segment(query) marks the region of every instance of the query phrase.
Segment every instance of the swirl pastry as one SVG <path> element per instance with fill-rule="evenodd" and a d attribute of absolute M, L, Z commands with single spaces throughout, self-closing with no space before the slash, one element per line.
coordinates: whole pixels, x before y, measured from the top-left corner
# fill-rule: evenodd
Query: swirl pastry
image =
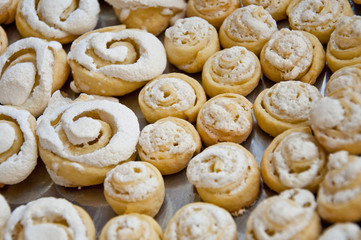
<path fill-rule="evenodd" d="M 82 208 L 71 203 L 64 199 L 59 199 L 51 197 L 41 198 L 18 207 L 12 212 L 5 229 L 5 240 L 32 239 L 54 239 L 54 235 L 58 239 L 81 240 L 85 239 L 90 240 L 96 240 L 96 235 L 95 228 L 92 220 L 86 211 Z"/>
<path fill-rule="evenodd" d="M 6 105 L 14 105 L 26 109 L 36 117 L 40 115 L 46 107 L 51 97 L 51 95 L 55 90 L 60 89 L 67 79 L 69 72 L 69 67 L 66 58 L 66 53 L 60 44 L 54 41 L 48 42 L 38 38 L 25 38 L 17 41 L 9 46 L 6 51 L 0 57 L 0 67 L 1 71 L 0 82 L 0 103 Z"/>
<path fill-rule="evenodd" d="M 144 31 L 132 29 L 128 30 L 124 30 L 124 26 L 120 26 L 108 27 L 96 30 L 83 35 L 73 42 L 71 49 L 68 55 L 68 59 L 73 73 L 74 81 L 71 86 L 74 91 L 107 96 L 118 96 L 127 94 L 142 86 L 148 81 L 163 73 L 167 63 L 165 50 L 161 42 L 153 35 Z"/>
<path fill-rule="evenodd" d="M 328 171 L 323 181 L 320 185 L 317 198 L 318 210 L 320 217 L 330 222 L 338 222 L 357 221 L 361 220 L 361 157 L 359 156 L 349 154 L 347 151 L 340 151 L 329 155 Z"/>
<path fill-rule="evenodd" d="M 211 24 L 218 30 L 225 18 L 231 14 L 236 9 L 241 7 L 241 2 L 238 0 L 227 0 L 223 1 L 211 0 L 189 0 L 188 2 L 186 11 L 187 17 L 191 17 L 195 16 L 200 17 L 206 20 Z"/>
<path fill-rule="evenodd" d="M 3 28 L 0 25 L 0 55 L 5 51 L 8 45 L 8 40 L 7 35 Z"/>
<path fill-rule="evenodd" d="M 197 17 L 189 17 L 191 18 L 180 19 L 176 21 L 174 26 L 168 28 L 165 32 L 164 44 L 169 62 L 178 68 L 188 73 L 195 73 L 201 71 L 205 62 L 211 55 L 220 50 L 218 34 L 216 29 L 204 19 Z"/>
<path fill-rule="evenodd" d="M 9 205 L 4 197 L 0 193 L 0 240 L 1 240 L 5 239 L 3 238 L 6 224 L 11 213 L 11 209 L 10 209 Z"/>
<path fill-rule="evenodd" d="M 103 228 L 99 238 L 99 240 L 162 240 L 162 230 L 158 223 L 152 218 L 146 215 L 134 213 L 126 214 L 112 218 L 113 219 L 109 220 Z"/>
<path fill-rule="evenodd" d="M 208 96 L 213 97 L 219 94 L 226 93 L 236 93 L 245 96 L 252 92 L 258 85 L 261 75 L 261 68 L 260 63 L 256 55 L 252 52 L 243 47 L 236 46 L 225 49 L 214 54 L 207 60 L 203 68 L 202 75 L 202 84 L 204 89 Z"/>
<path fill-rule="evenodd" d="M 361 239 L 361 232 L 360 228 L 357 224 L 348 222 L 350 223 L 341 223 L 335 224 L 330 227 L 327 228 L 320 237 L 319 240 L 332 240 L 336 239 L 341 240 L 357 240 Z"/>
<path fill-rule="evenodd" d="M 259 194 L 260 178 L 260 174 L 258 165 L 252 154 L 245 148 L 238 144 L 228 142 L 226 143 L 219 143 L 208 147 L 190 161 L 187 170 L 187 178 L 196 188 L 202 200 L 212 203 L 225 209 L 236 216 L 243 212 L 246 207 L 248 207 L 255 202 Z"/>
<path fill-rule="evenodd" d="M 0 24 L 8 24 L 12 23 L 15 19 L 15 15 L 16 13 L 17 7 L 19 0 L 2 0 L 0 3 Z"/>
<path fill-rule="evenodd" d="M 251 4 L 262 6 L 265 10 L 269 12 L 273 18 L 277 21 L 282 20 L 287 18 L 286 11 L 289 4 L 292 0 L 242 0 L 243 6 L 247 6 Z"/>
<path fill-rule="evenodd" d="M 351 87 L 351 88 L 356 85 L 361 85 L 361 64 L 357 64 L 350 66 L 344 67 L 340 69 L 333 73 L 327 82 L 325 89 L 325 95 L 329 95 L 329 94 L 337 89 L 339 89 L 345 87 Z"/>
<path fill-rule="evenodd" d="M 172 73 L 168 74 L 164 74 L 149 82 L 140 92 L 138 96 L 138 100 L 140 108 L 145 118 L 149 123 L 153 123 L 158 120 L 165 117 L 170 116 L 181 118 L 189 121 L 190 122 L 194 122 L 201 107 L 206 101 L 206 96 L 202 87 L 198 81 L 184 74 L 178 73 Z"/>
<path fill-rule="evenodd" d="M 294 31 L 284 28 L 273 34 L 270 40 L 263 46 L 260 56 L 260 60 L 263 72 L 266 77 L 275 82 L 278 82 L 288 80 L 298 80 L 302 82 L 314 84 L 325 65 L 325 52 L 321 43 L 315 36 L 309 33 L 301 31 Z"/>
<path fill-rule="evenodd" d="M 293 0 L 289 5 L 286 12 L 288 16 L 289 23 L 291 28 L 297 30 L 302 30 L 310 33 L 314 35 L 319 39 L 322 44 L 326 44 L 329 40 L 331 33 L 334 31 L 336 23 L 344 16 L 350 16 L 354 15 L 353 11 L 350 4 L 348 0 Z"/>
<path fill-rule="evenodd" d="M 112 208 L 118 215 L 130 213 L 136 213 L 145 214 L 154 217 L 158 212 L 164 200 L 165 192 L 164 182 L 161 173 L 151 164 L 146 162 L 132 161 L 121 164 L 109 171 L 104 182 L 104 194 L 107 201 Z"/>
<path fill-rule="evenodd" d="M 250 5 L 245 7 L 237 9 L 225 19 L 219 31 L 220 42 L 223 48 L 229 48 L 233 46 L 242 46 L 255 53 L 256 55 L 260 54 L 262 48 L 265 44 L 271 37 L 273 33 L 277 32 L 277 26 L 276 22 L 268 12 L 261 6 Z"/>
<path fill-rule="evenodd" d="M 361 16 L 353 16 L 351 17 L 344 17 L 340 19 L 331 35 L 330 40 L 328 43 L 326 53 L 326 59 L 328 67 L 334 72 L 343 67 L 349 66 L 361 63 L 361 44 L 360 46 L 361 38 Z"/>
<path fill-rule="evenodd" d="M 192 157 L 199 153 L 202 145 L 200 137 L 197 131 L 193 125 L 187 121 L 179 118 L 171 117 L 167 117 L 159 120 L 153 124 L 150 124 L 144 127 L 140 135 L 137 147 L 140 159 L 150 163 L 153 165 L 164 175 L 172 174 L 180 171 L 185 168 Z"/>
<path fill-rule="evenodd" d="M 0 186 L 16 184 L 26 179 L 34 169 L 37 163 L 38 154 L 37 147 L 37 140 L 35 134 L 36 120 L 28 111 L 9 106 L 0 106 Z"/>
<path fill-rule="evenodd" d="M 56 184 L 69 187 L 88 186 L 103 183 L 107 172 L 122 162 L 135 159 L 136 146 L 139 135 L 139 124 L 136 116 L 130 109 L 120 103 L 107 100 L 90 99 L 88 100 L 79 100 L 72 102 L 68 100 L 62 100 L 59 91 L 52 97 L 55 104 L 61 100 L 65 102 L 55 107 L 50 107 L 38 122 L 37 129 L 37 134 L 39 138 L 39 153 L 51 177 Z"/>
<path fill-rule="evenodd" d="M 23 37 L 37 37 L 57 41 L 63 44 L 70 43 L 80 35 L 95 28 L 98 20 L 98 15 L 100 11 L 100 7 L 97 0 L 70 0 L 57 2 L 52 0 L 43 0 L 39 1 L 35 0 L 19 0 L 18 9 L 16 13 L 16 25 L 19 32 Z"/>
<path fill-rule="evenodd" d="M 212 240 L 220 239 L 227 240 L 237 240 L 237 232 L 236 225 L 231 215 L 223 209 L 212 204 L 199 202 L 191 203 L 184 206 L 176 212 L 169 222 L 165 230 L 163 240 L 170 240 L 185 239 Z"/>
<path fill-rule="evenodd" d="M 315 193 L 326 172 L 326 160 L 327 154 L 311 133 L 311 129 L 307 127 L 308 128 L 296 128 L 290 129 L 277 136 L 269 145 L 264 152 L 261 163 L 261 168 L 262 178 L 267 185 L 273 190 L 279 193 L 287 189 L 294 188 L 305 188 Z"/>
<path fill-rule="evenodd" d="M 261 202 L 251 213 L 247 221 L 246 230 L 246 240 L 285 239 L 312 240 L 317 240 L 321 229 L 320 219 L 316 212 L 316 202 L 312 193 L 307 190 L 301 189 L 291 189 L 283 192 L 279 195 L 268 198 Z"/>
<path fill-rule="evenodd" d="M 322 96 L 318 89 L 312 85 L 297 81 L 283 81 L 285 82 L 280 82 L 267 89 L 263 90 L 257 97 L 254 103 L 254 114 L 258 124 L 262 130 L 268 133 L 274 137 L 287 130 L 292 128 L 305 127 L 309 125 L 308 119 L 310 111 L 316 101 L 322 98 Z"/>

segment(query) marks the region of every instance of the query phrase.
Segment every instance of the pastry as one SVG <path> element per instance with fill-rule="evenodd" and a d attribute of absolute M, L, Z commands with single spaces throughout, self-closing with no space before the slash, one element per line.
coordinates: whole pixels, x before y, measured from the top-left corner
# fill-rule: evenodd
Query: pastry
<path fill-rule="evenodd" d="M 266 77 L 275 82 L 278 82 L 288 80 L 298 80 L 302 82 L 313 84 L 322 71 L 325 65 L 325 52 L 321 43 L 314 35 L 303 31 L 293 31 L 283 27 L 281 30 L 273 34 L 271 38 L 263 47 L 260 56 L 260 60 L 263 72 Z"/>
<path fill-rule="evenodd" d="M 109 220 L 103 228 L 99 238 L 99 240 L 162 240 L 162 230 L 158 223 L 152 218 L 143 214 L 131 213 L 115 217 Z"/>
<path fill-rule="evenodd" d="M 16 13 L 17 7 L 19 0 L 2 0 L 0 3 L 0 24 L 8 24 L 12 23 L 15 19 L 15 15 Z"/>
<path fill-rule="evenodd" d="M 157 36 L 166 29 L 169 25 L 173 25 L 176 20 L 184 17 L 185 14 L 186 4 L 184 0 L 104 0 L 108 3 L 114 8 L 116 16 L 117 16 L 121 23 L 125 24 L 129 28 L 133 28 L 142 29 L 147 31 Z"/>
<path fill-rule="evenodd" d="M 344 67 L 338 70 L 332 74 L 327 82 L 325 89 L 325 95 L 328 95 L 335 90 L 340 88 L 347 87 L 351 87 L 351 88 L 356 85 L 361 85 L 361 64 L 358 64 L 350 66 Z"/>
<path fill-rule="evenodd" d="M 153 165 L 164 175 L 176 173 L 185 168 L 192 157 L 199 153 L 202 145 L 200 137 L 197 131 L 193 125 L 187 121 L 179 118 L 171 117 L 167 117 L 159 120 L 153 124 L 149 124 L 142 129 L 139 139 L 137 147 L 140 159 Z"/>
<path fill-rule="evenodd" d="M 0 240 L 1 240 L 5 239 L 3 238 L 5 230 L 5 227 L 8 219 L 11 213 L 11 209 L 10 209 L 9 205 L 4 197 L 0 193 Z"/>
<path fill-rule="evenodd" d="M 261 129 L 274 137 L 287 130 L 293 128 L 310 126 L 308 119 L 310 110 L 317 101 L 323 97 L 316 87 L 310 84 L 297 81 L 284 81 L 276 84 L 269 88 L 263 90 L 257 97 L 254 103 L 254 114 L 258 124 Z"/>
<path fill-rule="evenodd" d="M 80 239 L 95 240 L 96 238 L 96 234 L 94 224 L 87 212 L 82 208 L 76 205 L 74 205 L 65 199 L 49 197 L 40 198 L 18 207 L 13 211 L 7 223 L 4 236 L 6 240 L 31 239 L 56 239 L 67 239 L 82 240 Z"/>
<path fill-rule="evenodd" d="M 228 0 L 224 1 L 210 0 L 189 0 L 187 5 L 186 12 L 187 17 L 191 17 L 195 16 L 200 17 L 206 20 L 211 24 L 218 30 L 225 18 L 231 14 L 236 9 L 241 7 L 241 2 L 238 0 Z"/>
<path fill-rule="evenodd" d="M 259 55 L 262 48 L 265 44 L 271 37 L 271 35 L 277 31 L 277 26 L 276 22 L 268 12 L 261 6 L 249 5 L 250 6 L 243 7 L 236 10 L 230 15 L 225 19 L 219 31 L 220 42 L 223 48 L 229 48 L 235 46 L 242 46 L 253 52 L 257 55 Z"/>
<path fill-rule="evenodd" d="M 89 96 L 81 95 L 78 100 L 73 102 L 69 99 L 63 98 L 59 92 L 55 92 L 53 96 L 48 108 L 38 121 L 37 129 L 37 133 L 39 140 L 39 150 L 40 156 L 46 166 L 48 172 L 55 183 L 62 186 L 71 187 L 89 186 L 103 183 L 107 172 L 113 168 L 118 164 L 125 161 L 134 160 L 136 153 L 136 146 L 139 135 L 139 124 L 136 115 L 127 107 L 117 102 L 99 99 Z"/>
<path fill-rule="evenodd" d="M 273 18 L 277 21 L 282 20 L 287 18 L 286 11 L 289 4 L 292 0 L 242 0 L 243 6 L 247 6 L 251 4 L 262 6 L 265 10 L 269 12 Z"/>
<path fill-rule="evenodd" d="M 98 21 L 98 15 L 100 11 L 100 7 L 97 0 L 74 0 L 62 1 L 44 0 L 40 1 L 32 0 L 19 0 L 19 2 L 16 14 L 16 25 L 19 32 L 23 37 L 34 37 L 43 38 L 47 40 L 54 40 L 63 44 L 70 43 L 80 35 L 93 29 L 94 29 Z"/>
<path fill-rule="evenodd" d="M 38 153 L 37 150 L 37 140 L 35 134 L 36 120 L 28 111 L 15 108 L 11 106 L 0 106 L 0 186 L 7 185 L 11 185 L 19 183 L 26 179 L 34 169 L 37 164 Z"/>
<path fill-rule="evenodd" d="M 349 66 L 361 63 L 361 47 L 360 43 L 361 39 L 361 16 L 355 16 L 349 17 L 343 17 L 337 22 L 335 30 L 331 34 L 330 40 L 327 45 L 326 55 L 326 59 L 328 67 L 334 72 L 343 67 Z"/>
<path fill-rule="evenodd" d="M 213 145 L 204 150 L 190 161 L 187 170 L 187 177 L 189 182 L 194 185 L 201 198 L 206 202 L 212 203 L 229 211 L 232 215 L 236 216 L 243 213 L 245 209 L 255 202 L 258 196 L 260 188 L 260 174 L 258 165 L 252 154 L 245 148 L 238 144 L 227 142 Z"/>
<path fill-rule="evenodd" d="M 153 35 L 144 31 L 132 29 L 128 30 L 124 30 L 124 25 L 102 28 L 83 35 L 73 42 L 68 58 L 73 74 L 74 82 L 70 83 L 73 91 L 108 96 L 118 96 L 127 94 L 142 86 L 148 81 L 163 73 L 166 67 L 166 55 L 165 50 L 161 42 Z"/>
<path fill-rule="evenodd" d="M 207 60 L 203 68 L 202 75 L 202 85 L 208 96 L 213 97 L 219 94 L 226 93 L 236 93 L 245 96 L 252 92 L 258 85 L 261 75 L 261 68 L 259 60 L 255 54 L 243 47 L 235 46 L 215 53 Z"/>
<path fill-rule="evenodd" d="M 340 151 L 333 154 L 330 154 L 328 164 L 328 171 L 323 181 L 320 185 L 317 198 L 318 211 L 320 216 L 328 222 L 335 222 L 360 221 L 361 219 L 361 157 L 359 156 L 349 154 L 347 151 Z"/>
<path fill-rule="evenodd" d="M 287 9 L 287 13 L 289 22 L 291 28 L 297 30 L 302 30 L 310 33 L 314 35 L 319 39 L 322 44 L 326 44 L 329 40 L 331 34 L 335 28 L 336 23 L 344 16 L 350 16 L 354 15 L 353 11 L 350 4 L 348 0 L 292 0 Z"/>
<path fill-rule="evenodd" d="M 285 239 L 312 240 L 317 240 L 321 229 L 320 219 L 316 212 L 316 202 L 312 193 L 307 190 L 301 189 L 291 189 L 283 192 L 279 195 L 268 198 L 262 201 L 251 213 L 247 221 L 246 230 L 246 240 Z"/>
<path fill-rule="evenodd" d="M 347 223 L 341 223 L 335 224 L 325 230 L 320 237 L 319 240 L 332 240 L 336 239 L 341 240 L 357 240 L 361 239 L 361 232 L 360 228 L 357 224 L 349 222 Z"/>
<path fill-rule="evenodd" d="M 226 240 L 237 240 L 237 232 L 236 225 L 231 215 L 223 209 L 212 204 L 199 202 L 194 203 L 191 203 L 184 206 L 176 212 L 169 222 L 164 233 L 164 240 L 190 239 L 207 240 L 219 239 Z"/>
<path fill-rule="evenodd" d="M 7 35 L 3 28 L 0 25 L 0 55 L 5 51 L 8 45 L 8 40 Z"/>
<path fill-rule="evenodd" d="M 164 74 L 149 82 L 140 92 L 138 96 L 138 102 L 141 110 L 145 118 L 150 124 L 162 118 L 170 116 L 181 118 L 189 121 L 190 122 L 194 122 L 201 107 L 206 101 L 206 96 L 202 87 L 198 81 L 184 74 L 178 73 L 172 73 L 168 74 Z"/>
<path fill-rule="evenodd" d="M 273 190 L 279 193 L 287 189 L 296 188 L 305 188 L 313 192 L 317 192 L 318 186 L 323 179 L 326 172 L 327 154 L 312 134 L 309 127 L 303 128 L 294 128 L 287 130 L 273 139 L 264 152 L 261 163 L 261 172 L 263 181 Z"/>
<path fill-rule="evenodd" d="M 104 193 L 106 200 L 114 211 L 119 215 L 130 213 L 136 213 L 145 214 L 153 217 L 157 214 L 163 203 L 165 195 L 165 191 L 164 182 L 161 173 L 152 164 L 145 162 L 131 161 L 119 165 L 110 171 L 108 173 L 104 183 Z"/>
<path fill-rule="evenodd" d="M 354 0 L 352 1 L 356 4 L 361 4 L 361 0 Z"/>
<path fill-rule="evenodd" d="M 189 17 L 191 18 L 180 19 L 176 21 L 174 26 L 170 27 L 165 31 L 164 44 L 169 62 L 178 68 L 188 73 L 195 73 L 201 71 L 205 62 L 211 55 L 220 50 L 218 34 L 216 29 L 204 19 L 197 17 Z"/>
<path fill-rule="evenodd" d="M 13 105 L 18 106 L 27 110 L 36 117 L 40 115 L 46 107 L 53 92 L 61 88 L 67 79 L 69 72 L 69 67 L 66 58 L 66 53 L 62 47 L 62 45 L 55 41 L 48 42 L 38 38 L 26 38 L 17 41 L 10 45 L 7 49 L 0 57 L 0 68 L 1 72 L 0 79 L 0 103 L 4 105 Z"/>

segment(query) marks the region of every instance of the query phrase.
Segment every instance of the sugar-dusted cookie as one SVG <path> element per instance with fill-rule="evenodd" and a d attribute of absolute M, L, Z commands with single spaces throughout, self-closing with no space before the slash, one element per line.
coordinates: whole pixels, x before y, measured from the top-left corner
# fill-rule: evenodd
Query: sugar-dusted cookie
<path fill-rule="evenodd" d="M 247 6 L 251 4 L 262 6 L 265 10 L 269 12 L 273 18 L 277 21 L 282 20 L 287 18 L 286 11 L 289 4 L 292 0 L 242 0 L 243 6 Z"/>
<path fill-rule="evenodd" d="M 320 240 L 332 240 L 336 239 L 341 240 L 357 240 L 361 239 L 361 230 L 358 224 L 347 222 L 345 223 L 338 223 L 331 226 L 326 229 L 322 234 L 319 239 Z"/>
<path fill-rule="evenodd" d="M 4 0 L 0 1 L 0 24 L 8 24 L 12 23 L 15 19 L 15 15 L 17 10 L 17 7 L 19 0 Z"/>
<path fill-rule="evenodd" d="M 335 90 L 346 87 L 351 87 L 351 88 L 356 85 L 361 85 L 361 64 L 354 64 L 356 65 L 347 66 L 340 69 L 333 73 L 328 80 L 325 89 L 325 95 L 328 95 Z"/>

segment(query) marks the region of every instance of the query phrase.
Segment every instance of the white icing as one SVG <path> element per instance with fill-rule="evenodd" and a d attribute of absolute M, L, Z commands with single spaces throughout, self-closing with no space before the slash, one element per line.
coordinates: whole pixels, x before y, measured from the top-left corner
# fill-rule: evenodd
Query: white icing
<path fill-rule="evenodd" d="M 330 227 L 320 236 L 319 240 L 335 240 L 333 239 L 342 240 L 359 240 L 361 237 L 361 232 L 360 228 L 357 224 L 353 223 L 339 223 Z"/>
<path fill-rule="evenodd" d="M 357 15 L 353 15 L 355 16 L 347 17 L 342 17 L 338 23 L 337 21 L 336 27 L 331 36 L 330 41 L 329 47 L 329 51 L 332 55 L 333 50 L 344 51 L 350 51 L 350 49 L 359 47 L 359 42 L 361 38 L 361 17 Z"/>
<path fill-rule="evenodd" d="M 331 76 L 328 82 L 327 83 L 325 91 L 325 95 L 327 95 L 333 91 L 344 87 L 351 87 L 355 85 L 361 85 L 361 69 L 357 67 L 349 66 L 351 67 L 345 67 L 340 69 L 333 74 Z"/>
<path fill-rule="evenodd" d="M 149 223 L 138 217 L 130 215 L 121 215 L 112 221 L 108 228 L 107 233 L 107 240 L 123 240 L 136 239 L 131 237 L 137 236 L 140 239 L 149 239 L 151 230 L 152 227 L 149 224 Z"/>
<path fill-rule="evenodd" d="M 342 122 L 345 118 L 345 112 L 340 102 L 336 99 L 331 98 L 327 97 L 323 97 L 325 98 L 320 99 L 314 106 L 310 112 L 310 121 L 312 125 L 313 128 L 322 129 L 328 129 L 333 128 L 337 126 L 342 123 Z"/>
<path fill-rule="evenodd" d="M 96 139 L 99 136 L 101 128 L 102 127 L 100 122 L 91 118 L 87 117 L 82 117 L 75 121 L 70 120 L 72 119 L 65 119 L 63 123 L 63 129 L 64 129 L 69 140 L 73 145 L 81 144 L 85 144 Z"/>
<path fill-rule="evenodd" d="M 182 10 L 185 9 L 186 5 L 185 1 L 183 0 L 104 0 L 108 3 L 117 9 L 130 9 L 145 8 L 154 7 L 173 8 L 178 10 Z"/>
<path fill-rule="evenodd" d="M 17 137 L 16 136 L 15 130 L 8 124 L 6 123 L 0 122 L 0 134 L 1 132 L 0 139 L 0 154 L 5 152 L 9 150 L 13 144 Z"/>
<path fill-rule="evenodd" d="M 4 234 L 4 230 L 9 217 L 11 213 L 10 207 L 9 206 L 5 198 L 0 194 L 0 234 L 2 235 Z"/>
<path fill-rule="evenodd" d="M 263 6 L 266 11 L 268 11 L 273 17 L 273 14 L 276 14 L 279 10 L 280 12 L 280 8 L 284 2 L 288 1 L 286 0 L 244 0 L 249 4 L 253 4 L 261 6 Z"/>

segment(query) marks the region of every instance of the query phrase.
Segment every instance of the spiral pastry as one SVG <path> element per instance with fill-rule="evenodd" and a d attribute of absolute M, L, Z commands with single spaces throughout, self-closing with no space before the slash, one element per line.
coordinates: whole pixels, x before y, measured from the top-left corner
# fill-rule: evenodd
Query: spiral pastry
<path fill-rule="evenodd" d="M 260 60 L 263 72 L 266 77 L 275 82 L 278 82 L 288 80 L 298 80 L 302 82 L 313 84 L 325 66 L 325 52 L 321 43 L 315 36 L 309 33 L 301 31 L 294 31 L 284 28 L 272 35 L 271 39 L 263 46 L 260 56 Z"/>
<path fill-rule="evenodd" d="M 13 211 L 6 226 L 4 239 L 7 240 L 30 239 L 54 239 L 54 235 L 58 239 L 81 240 L 96 240 L 96 235 L 95 228 L 92 220 L 86 211 L 82 208 L 71 203 L 65 199 L 59 199 L 51 197 L 41 198 L 18 207 Z"/>
<path fill-rule="evenodd" d="M 195 73 L 201 71 L 205 62 L 211 55 L 220 50 L 218 34 L 216 29 L 204 19 L 197 17 L 189 17 L 191 18 L 180 19 L 175 22 L 175 25 L 169 28 L 165 31 L 164 46 L 166 50 L 169 62 L 178 68 L 188 73 Z"/>
<path fill-rule="evenodd" d="M 323 181 L 320 185 L 317 198 L 318 210 L 320 217 L 330 222 L 338 222 L 357 221 L 361 220 L 361 157 L 349 154 L 347 151 L 340 151 L 329 155 L 328 171 Z"/>
<path fill-rule="evenodd" d="M 271 88 L 263 90 L 257 97 L 254 103 L 254 114 L 258 124 L 261 128 L 264 131 L 275 137 L 288 129 L 300 127 L 305 127 L 309 125 L 308 119 L 310 111 L 316 101 L 322 98 L 322 96 L 318 89 L 312 85 L 297 81 L 283 81 L 285 82 L 280 82 L 272 86 Z"/>
<path fill-rule="evenodd" d="M 361 16 L 353 16 L 351 17 L 344 17 L 340 19 L 331 35 L 330 40 L 328 43 L 326 53 L 326 58 L 328 67 L 334 72 L 343 67 L 349 66 L 361 63 L 361 44 L 360 46 L 361 38 Z"/>
<path fill-rule="evenodd" d="M 286 11 L 289 4 L 292 0 L 242 0 L 243 5 L 246 6 L 253 4 L 254 5 L 262 6 L 265 10 L 269 12 L 273 18 L 277 21 L 282 20 L 287 18 Z"/>
<path fill-rule="evenodd" d="M 243 212 L 246 207 L 248 207 L 255 202 L 258 196 L 260 183 L 260 176 L 258 164 L 251 153 L 241 145 L 227 142 L 228 143 L 219 143 L 208 147 L 190 161 L 187 170 L 187 177 L 190 183 L 195 186 L 202 200 L 212 203 L 225 209 L 236 216 Z"/>
<path fill-rule="evenodd" d="M 128 30 L 124 30 L 124 25 L 102 28 L 83 35 L 73 42 L 71 49 L 68 55 L 68 59 L 73 73 L 74 81 L 71 86 L 74 91 L 107 96 L 124 95 L 133 91 L 142 86 L 148 81 L 163 73 L 165 69 L 167 60 L 165 50 L 161 42 L 153 35 L 144 31 L 132 29 Z"/>
<path fill-rule="evenodd" d="M 237 46 L 225 49 L 214 54 L 207 60 L 203 68 L 202 75 L 202 84 L 204 89 L 208 96 L 212 97 L 224 93 L 236 93 L 245 96 L 252 92 L 258 85 L 261 75 L 261 68 L 260 63 L 256 55 L 252 52 L 243 47 Z"/>
<path fill-rule="evenodd" d="M 0 24 L 8 24 L 12 23 L 15 19 L 15 15 L 16 13 L 17 7 L 19 0 L 4 0 L 0 2 Z"/>
<path fill-rule="evenodd" d="M 99 238 L 99 240 L 162 240 L 162 230 L 158 223 L 152 218 L 148 216 L 143 214 L 132 213 L 130 214 L 126 214 L 112 218 L 113 219 L 109 220 L 103 228 Z"/>
<path fill-rule="evenodd" d="M 3 238 L 5 230 L 5 227 L 9 217 L 10 217 L 11 211 L 9 205 L 4 197 L 0 193 L 0 240 L 1 240 L 5 239 Z"/>
<path fill-rule="evenodd" d="M 63 104 L 50 108 L 38 121 L 37 130 L 37 134 L 39 138 L 39 149 L 40 155 L 47 168 L 50 175 L 55 183 L 62 186 L 75 187 L 93 185 L 103 183 L 107 172 L 113 168 L 118 164 L 135 158 L 136 146 L 139 135 L 139 124 L 136 116 L 130 109 L 120 103 L 107 100 L 99 100 L 95 99 L 83 100 L 79 100 L 69 103 L 69 99 L 65 99 Z M 55 103 L 61 101 L 60 93 L 56 92 L 53 97 Z M 80 98 L 86 98 L 82 94 Z"/>
<path fill-rule="evenodd" d="M 304 240 L 317 240 L 321 230 L 320 219 L 316 212 L 316 202 L 312 193 L 307 190 L 301 189 L 291 189 L 283 192 L 279 195 L 268 198 L 261 202 L 251 213 L 247 221 L 246 230 L 246 239 L 249 240 L 293 239 Z"/>
<path fill-rule="evenodd" d="M 175 240 L 179 239 L 202 240 L 237 240 L 237 232 L 236 225 L 231 215 L 223 209 L 212 204 L 199 202 L 191 203 L 184 206 L 176 212 L 169 222 L 164 233 L 164 240 Z"/>
<path fill-rule="evenodd" d="M 350 66 L 344 67 L 340 69 L 333 73 L 327 82 L 325 89 L 325 95 L 329 95 L 332 92 L 338 89 L 345 87 L 351 87 L 351 88 L 356 85 L 361 85 L 361 64 L 358 64 Z"/>
<path fill-rule="evenodd" d="M 202 145 L 200 137 L 197 131 L 193 125 L 187 121 L 179 118 L 171 117 L 167 117 L 159 120 L 153 124 L 150 124 L 144 127 L 140 135 L 137 147 L 140 159 L 150 163 L 153 165 L 164 175 L 172 174 L 180 171 L 185 168 L 192 157 L 199 153 Z"/>
<path fill-rule="evenodd" d="M 0 25 L 0 55 L 5 51 L 8 45 L 8 40 L 7 35 L 3 28 Z"/>
<path fill-rule="evenodd" d="M 235 46 L 242 46 L 253 52 L 257 55 L 259 55 L 262 48 L 271 37 L 273 33 L 277 32 L 277 26 L 276 22 L 268 12 L 261 6 L 250 5 L 236 10 L 225 19 L 219 31 L 220 42 L 223 48 L 229 48 Z"/>
<path fill-rule="evenodd" d="M 348 222 L 346 223 L 341 223 L 335 224 L 325 230 L 320 237 L 319 240 L 332 240 L 336 239 L 343 240 L 357 240 L 361 239 L 361 231 L 360 227 L 356 224 L 354 223 Z"/>
<path fill-rule="evenodd" d="M 36 37 L 43 38 L 47 40 L 54 40 L 63 44 L 70 43 L 80 35 L 95 28 L 98 20 L 98 15 L 100 11 L 100 7 L 97 0 L 65 0 L 58 2 L 51 0 L 19 0 L 18 9 L 16 13 L 16 25 L 18 30 L 23 37 Z"/>
<path fill-rule="evenodd" d="M 150 124 L 162 118 L 170 116 L 181 118 L 189 121 L 190 122 L 194 122 L 201 107 L 206 101 L 206 96 L 202 87 L 198 81 L 184 74 L 178 73 L 173 73 L 169 74 L 164 74 L 149 82 L 140 92 L 138 96 L 138 102 L 141 110 L 145 118 Z"/>
<path fill-rule="evenodd" d="M 297 30 L 302 30 L 310 33 L 314 35 L 319 39 L 322 44 L 325 44 L 329 41 L 331 33 L 334 31 L 336 23 L 344 16 L 350 16 L 354 15 L 353 11 L 350 4 L 348 0 L 293 0 L 289 5 L 287 9 L 287 13 L 289 22 L 291 28 Z"/>
<path fill-rule="evenodd" d="M 118 215 L 130 213 L 136 213 L 145 214 L 153 217 L 157 214 L 163 203 L 165 195 L 165 191 L 164 182 L 161 173 L 152 164 L 145 162 L 131 161 L 122 164 L 109 171 L 104 182 L 104 194 L 107 201 L 112 208 Z"/>

